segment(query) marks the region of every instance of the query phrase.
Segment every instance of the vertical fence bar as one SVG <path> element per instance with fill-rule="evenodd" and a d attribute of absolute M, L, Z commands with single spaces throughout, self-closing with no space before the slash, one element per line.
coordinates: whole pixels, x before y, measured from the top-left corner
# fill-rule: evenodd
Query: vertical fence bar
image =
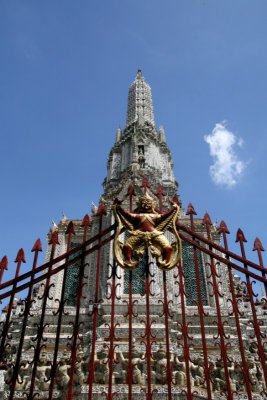
<path fill-rule="evenodd" d="M 128 392 L 128 400 L 132 400 L 132 384 L 133 376 L 132 359 L 133 337 L 133 332 L 132 334 L 133 326 L 133 299 L 132 294 L 133 296 L 132 277 L 132 270 L 130 270 L 129 273 L 129 292 L 128 309 L 127 316 L 128 314 L 129 324 L 129 338 L 128 359 Z M 133 186 L 130 186 L 131 190 L 129 192 L 129 188 L 128 190 L 130 197 L 130 205 L 129 210 L 131 213 L 133 208 L 133 204 L 132 200 L 134 194 L 135 195 Z"/>
<path fill-rule="evenodd" d="M 129 338 L 128 359 L 128 400 L 132 400 L 132 381 L 133 377 L 132 360 L 133 337 L 132 328 L 133 330 L 132 320 L 133 322 L 133 308 L 132 287 L 132 272 L 130 269 L 129 274 L 129 292 L 128 309 L 128 313 L 127 313 L 129 321 Z"/>
<path fill-rule="evenodd" d="M 17 286 L 16 279 L 19 275 L 21 264 L 22 262 L 25 263 L 25 257 L 23 249 L 21 248 L 18 252 L 15 261 L 17 264 L 15 276 L 15 281 L 13 285 L 12 292 L 8 306 L 8 309 L 6 319 L 4 323 L 0 347 L 0 360 L 4 359 L 3 358 L 4 353 L 5 349 L 5 342 L 8 334 L 8 330 L 11 322 L 11 314 L 15 296 L 15 291 Z"/>
<path fill-rule="evenodd" d="M 35 243 L 31 251 L 34 252 L 34 258 L 32 268 L 32 273 L 29 285 L 28 292 L 27 296 L 25 300 L 25 307 L 23 313 L 23 320 L 21 328 L 21 332 L 19 341 L 18 350 L 16 356 L 16 360 L 12 379 L 10 387 L 10 391 L 9 400 L 13 399 L 14 394 L 17 381 L 19 373 L 21 356 L 23 348 L 24 339 L 27 326 L 28 318 L 33 300 L 32 301 L 33 282 L 38 259 L 38 255 L 42 250 L 41 242 L 39 238 Z"/>
<path fill-rule="evenodd" d="M 109 367 L 108 388 L 108 394 L 107 398 L 108 400 L 112 400 L 113 394 L 112 395 L 113 381 L 113 375 L 114 353 L 114 349 L 115 327 L 115 309 L 116 287 L 116 272 L 117 268 L 115 260 L 113 262 L 112 269 L 112 273 L 111 294 L 111 319 L 110 323 L 109 346 L 109 350 L 108 361 Z"/>
<path fill-rule="evenodd" d="M 256 308 L 255 307 L 254 300 L 254 296 L 250 279 L 249 275 L 246 272 L 246 281 L 251 308 L 253 320 L 253 324 L 254 330 L 257 340 L 258 354 L 262 365 L 266 386 L 267 384 L 267 373 L 266 358 L 261 338 L 261 334 L 259 322 L 257 318 Z M 241 254 L 243 259 L 243 263 L 245 270 L 249 270 L 246 262 L 247 260 L 245 252 L 244 242 L 246 242 L 245 236 L 244 235 L 241 229 L 238 229 L 237 234 L 236 242 L 240 243 Z"/>
<path fill-rule="evenodd" d="M 146 323 L 145 321 L 146 327 L 145 333 L 146 343 L 146 351 L 147 371 L 147 386 L 146 399 L 148 400 L 152 400 L 151 385 L 151 333 L 150 310 L 150 279 L 149 262 L 148 251 L 146 248 L 145 253 L 145 284 L 146 306 Z"/>
<path fill-rule="evenodd" d="M 4 271 L 8 269 L 8 261 L 7 256 L 5 256 L 1 259 L 0 264 L 0 285 L 1 285 L 3 277 Z"/>
<path fill-rule="evenodd" d="M 243 379 L 246 389 L 248 397 L 248 400 L 252 400 L 251 384 L 245 356 L 245 352 L 240 322 L 239 316 L 240 314 L 238 307 L 238 302 L 236 297 L 233 276 L 232 268 L 228 263 L 228 274 L 230 287 L 230 291 L 232 295 L 232 300 L 233 314 L 235 319 L 235 323 L 237 331 L 239 347 L 241 356 L 242 367 Z M 220 225 L 219 233 L 223 234 L 223 241 L 226 252 L 228 252 L 228 243 L 226 234 L 229 234 L 229 231 L 224 221 L 222 221 Z M 231 258 L 226 254 L 226 260 L 229 260 Z"/>
<path fill-rule="evenodd" d="M 79 277 L 77 295 L 77 300 L 75 320 L 73 328 L 73 333 L 71 349 L 71 365 L 70 372 L 69 376 L 70 376 L 67 399 L 72 400 L 73 389 L 74 371 L 76 362 L 77 348 L 77 343 L 79 332 L 79 327 L 80 313 L 81 303 L 83 288 L 83 283 L 85 267 L 85 247 L 83 246 L 82 248 L 81 263 L 81 267 L 79 271 Z M 87 241 L 87 231 L 90 225 L 91 225 L 91 221 L 88 215 L 86 214 L 83 219 L 81 226 L 83 227 L 83 244 Z"/>
<path fill-rule="evenodd" d="M 211 390 L 210 371 L 208 359 L 207 346 L 206 340 L 205 331 L 204 311 L 202 298 L 201 293 L 199 266 L 196 246 L 193 246 L 194 262 L 195 268 L 196 280 L 198 299 L 198 309 L 200 321 L 201 333 L 204 361 L 204 371 L 207 388 L 208 399 L 211 400 L 212 398 Z M 194 208 L 190 202 L 186 214 L 190 216 L 190 225 L 193 232 L 195 231 L 193 215 L 196 215 Z M 195 240 L 195 236 L 192 236 L 192 239 Z"/>
<path fill-rule="evenodd" d="M 8 269 L 8 261 L 7 256 L 5 256 L 1 259 L 0 264 L 0 287 L 2 282 L 4 271 Z M 5 322 L 6 321 L 1 321 L 0 324 L 0 340 L 2 340 L 3 334 L 3 330 Z M 2 359 L 3 353 L 0 357 L 0 365 L 1 365 L 3 361 Z M 0 299 L 0 304 L 2 304 L 2 302 Z"/>
<path fill-rule="evenodd" d="M 166 369 L 167 377 L 166 382 L 167 380 L 168 396 L 168 400 L 172 400 L 172 374 L 170 360 L 170 347 L 169 326 L 169 307 L 167 295 L 167 286 L 166 271 L 163 271 L 163 281 L 164 301 L 163 307 L 164 311 L 165 326 L 166 340 L 166 350 L 167 362 Z"/>
<path fill-rule="evenodd" d="M 62 285 L 61 292 L 61 297 L 59 301 L 58 299 L 59 305 L 58 309 L 56 313 L 54 313 L 55 317 L 58 314 L 57 328 L 56 333 L 55 344 L 54 349 L 53 360 L 50 372 L 50 376 L 49 395 L 48 399 L 51 400 L 53 396 L 53 391 L 54 383 L 56 376 L 57 368 L 58 366 L 57 359 L 59 347 L 60 335 L 62 322 L 62 318 L 64 314 L 64 309 L 66 300 L 65 297 L 65 293 L 67 274 L 68 269 L 72 266 L 64 268 Z M 71 247 L 71 243 L 72 235 L 75 235 L 74 227 L 72 221 L 70 221 L 66 231 L 66 235 L 68 235 L 67 246 L 67 252 L 69 252 Z M 68 261 L 69 257 L 66 257 L 66 262 Z"/>
<path fill-rule="evenodd" d="M 145 176 L 143 176 L 141 187 L 145 188 L 144 189 L 144 194 L 146 194 L 148 189 L 150 188 L 150 184 L 148 178 Z"/>
<path fill-rule="evenodd" d="M 92 396 L 94 377 L 94 364 L 95 354 L 96 338 L 96 334 L 98 315 L 99 291 L 100 280 L 101 260 L 101 249 L 102 251 L 101 236 L 98 241 L 97 259 L 96 274 L 95 292 L 94 299 L 92 314 L 93 318 L 92 335 L 92 345 L 90 357 L 89 368 L 89 375 L 88 380 L 89 382 L 88 399 L 92 400 Z M 100 235 L 102 228 L 103 217 L 106 213 L 106 211 L 103 203 L 100 203 L 99 207 L 95 215 L 99 217 L 99 226 L 98 231 Z"/>
<path fill-rule="evenodd" d="M 225 377 L 226 382 L 227 394 L 227 399 L 232 400 L 233 396 L 232 392 L 227 359 L 227 347 L 224 340 L 225 335 L 220 306 L 219 297 L 219 292 L 217 280 L 216 278 L 217 276 L 213 258 L 211 255 L 210 259 L 211 275 L 212 279 L 213 293 L 215 300 L 216 309 L 217 315 L 218 335 L 220 339 L 220 345 L 221 357 L 223 361 Z M 207 234 L 207 237 L 210 242 L 209 246 L 209 250 L 212 251 L 212 247 L 211 243 L 212 239 L 211 236 L 210 225 L 212 225 L 209 215 L 206 213 L 203 219 L 203 223 L 205 226 Z"/>
<path fill-rule="evenodd" d="M 259 238 L 256 238 L 254 242 L 253 251 L 257 251 L 258 259 L 259 259 L 259 263 L 262 268 L 264 268 L 262 254 L 261 254 L 264 249 L 261 242 Z M 267 283 L 265 282 L 264 281 L 265 295 L 266 297 L 267 295 Z M 262 277 L 266 278 L 266 275 L 265 271 L 262 271 Z"/>
<path fill-rule="evenodd" d="M 40 300 L 43 299 L 42 305 L 40 321 L 38 325 L 37 331 L 35 351 L 34 350 L 33 367 L 30 388 L 27 397 L 28 400 L 32 400 L 34 396 L 33 394 L 37 369 L 38 364 L 42 347 L 41 342 L 44 338 L 43 337 L 45 326 L 44 326 L 46 310 L 47 300 L 49 297 L 49 292 L 51 287 L 50 282 L 51 273 L 53 264 L 53 258 L 54 260 L 56 246 L 59 244 L 58 239 L 58 231 L 53 231 L 49 243 L 51 245 L 51 249 L 50 260 L 47 271 L 48 275 L 45 282 L 44 291 L 42 296 Z"/>
<path fill-rule="evenodd" d="M 133 196 L 135 196 L 134 186 L 133 185 L 129 185 L 127 193 L 127 196 L 129 196 L 129 206 L 130 212 L 132 212 L 133 200 Z"/>
<path fill-rule="evenodd" d="M 186 378 L 187 396 L 187 400 L 191 400 L 193 399 L 192 394 L 191 382 L 190 365 L 190 355 L 188 342 L 189 336 L 188 331 L 188 327 L 186 317 L 185 293 L 183 279 L 182 264 L 181 260 L 180 260 L 178 265 L 179 287 L 179 291 L 181 300 L 182 322 L 182 335 L 184 343 L 183 345 L 184 355 L 184 359 L 186 370 Z"/>

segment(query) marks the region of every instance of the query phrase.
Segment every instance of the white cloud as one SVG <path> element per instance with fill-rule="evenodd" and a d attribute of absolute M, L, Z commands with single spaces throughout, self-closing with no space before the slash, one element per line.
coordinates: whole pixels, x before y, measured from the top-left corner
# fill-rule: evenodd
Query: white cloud
<path fill-rule="evenodd" d="M 246 166 L 245 162 L 239 159 L 235 151 L 235 146 L 242 147 L 244 141 L 240 138 L 237 138 L 232 132 L 227 129 L 225 123 L 217 123 L 212 131 L 212 133 L 204 136 L 204 140 L 209 144 L 210 152 L 214 162 L 210 167 L 210 176 L 215 184 L 226 186 L 230 188 L 236 185 Z"/>

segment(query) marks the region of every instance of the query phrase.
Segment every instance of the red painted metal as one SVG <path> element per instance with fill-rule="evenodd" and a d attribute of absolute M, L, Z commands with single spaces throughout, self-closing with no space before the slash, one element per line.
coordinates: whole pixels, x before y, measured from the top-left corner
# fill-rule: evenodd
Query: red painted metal
<path fill-rule="evenodd" d="M 14 394 L 16 385 L 18 380 L 19 371 L 21 366 L 21 358 L 23 349 L 23 345 L 27 326 L 28 319 L 30 312 L 33 300 L 32 301 L 33 281 L 33 274 L 30 281 L 27 298 L 25 300 L 24 306 L 25 306 L 24 310 L 22 314 L 23 320 L 21 329 L 21 333 L 19 342 L 18 347 L 12 380 L 10 388 L 10 392 L 9 399 L 13 399 Z M 34 258 L 32 268 L 34 272 L 36 269 L 38 259 L 38 255 L 42 250 L 42 246 L 39 238 L 35 243 L 31 251 L 34 252 Z M 25 258 L 24 261 L 25 263 Z"/>
<path fill-rule="evenodd" d="M 168 400 L 172 400 L 172 373 L 170 359 L 170 343 L 169 322 L 169 318 L 171 317 L 169 309 L 169 303 L 167 293 L 167 280 L 166 273 L 167 272 L 163 271 L 163 284 L 164 300 L 163 307 L 164 311 L 163 311 L 165 323 L 166 346 L 166 354 L 167 358 L 166 369 L 166 380 L 168 391 Z"/>
<path fill-rule="evenodd" d="M 7 256 L 4 256 L 0 262 L 0 285 L 1 285 L 3 277 L 4 271 L 8 269 L 8 261 Z"/>
<path fill-rule="evenodd" d="M 133 202 L 133 196 L 135 196 L 135 192 L 134 187 L 133 185 L 129 185 L 127 193 L 127 196 L 129 196 L 129 201 L 130 205 L 129 210 L 130 208 L 130 212 L 132 212 Z"/>
<path fill-rule="evenodd" d="M 148 251 L 146 249 L 145 254 L 145 286 L 146 308 L 146 320 L 144 321 L 145 327 L 145 333 L 143 337 L 146 350 L 145 354 L 147 366 L 147 381 L 146 396 L 146 400 L 152 400 L 151 374 L 151 361 L 152 357 L 151 346 L 151 339 L 153 336 L 151 330 L 151 326 L 154 322 L 150 320 L 150 276 Z"/>
<path fill-rule="evenodd" d="M 182 321 L 180 324 L 182 334 L 180 340 L 183 339 L 183 346 L 182 344 L 183 352 L 183 360 L 185 364 L 186 370 L 186 376 L 187 390 L 185 393 L 187 397 L 187 400 L 193 400 L 192 393 L 191 383 L 190 366 L 190 354 L 188 340 L 190 339 L 188 331 L 188 325 L 186 315 L 186 306 L 184 282 L 182 261 L 180 260 L 178 267 L 178 276 L 179 294 L 181 299 L 181 303 Z M 178 346 L 180 345 L 178 337 Z"/>
<path fill-rule="evenodd" d="M 261 242 L 259 238 L 256 238 L 254 242 L 253 251 L 257 251 L 258 259 L 259 259 L 259 263 L 262 268 L 264 268 L 263 262 L 262 253 L 264 250 L 264 249 Z M 264 284 L 265 294 L 267 297 L 267 283 L 265 282 Z M 264 270 L 262 270 L 262 277 L 266 277 Z"/>
<path fill-rule="evenodd" d="M 45 282 L 44 287 L 44 291 L 41 300 L 43 301 L 42 305 L 40 321 L 37 328 L 36 340 L 36 344 L 34 347 L 34 353 L 33 366 L 30 386 L 29 391 L 27 395 L 27 399 L 30 400 L 34 397 L 34 390 L 37 368 L 38 364 L 40 361 L 40 356 L 42 349 L 45 345 L 46 338 L 44 336 L 46 326 L 45 321 L 47 303 L 48 299 L 51 299 L 50 294 L 50 290 L 52 286 L 50 283 L 50 279 L 52 267 L 52 263 L 51 262 L 54 258 L 56 247 L 59 243 L 58 238 L 58 233 L 59 232 L 55 231 L 51 233 L 51 237 L 49 243 L 51 246 L 50 263 L 48 269 L 48 275 Z"/>
<path fill-rule="evenodd" d="M 92 316 L 93 320 L 92 327 L 92 342 L 90 358 L 89 367 L 88 384 L 89 382 L 88 400 L 92 400 L 93 387 L 94 379 L 95 365 L 94 363 L 95 359 L 96 337 L 97 322 L 99 313 L 98 305 L 100 300 L 99 297 L 100 275 L 101 267 L 101 254 L 102 246 L 101 239 L 100 237 L 98 242 L 97 257 L 96 274 L 95 291 L 94 300 L 92 304 Z M 101 202 L 94 216 L 99 217 L 99 227 L 98 232 L 101 233 L 102 229 L 103 217 L 106 213 L 105 205 Z"/>
<path fill-rule="evenodd" d="M 42 281 L 57 274 L 61 271 L 65 269 L 69 265 L 75 263 L 81 259 L 80 255 L 75 256 L 70 260 L 66 261 L 66 258 L 84 249 L 85 249 L 85 256 L 89 255 L 95 251 L 101 246 L 103 246 L 111 241 L 114 237 L 114 233 L 102 240 L 99 240 L 114 231 L 115 225 L 111 225 L 111 226 L 103 230 L 92 238 L 87 240 L 86 242 L 79 245 L 67 253 L 63 254 L 36 268 L 35 274 L 31 271 L 17 277 L 1 284 L 1 290 L 8 288 L 10 288 L 4 292 L 0 293 L 0 300 L 10 297 L 13 292 L 13 289 L 9 289 L 16 283 L 17 283 L 15 290 L 16 294 L 28 288 L 29 283 L 23 283 L 19 286 L 18 284 L 28 279 L 34 274 L 33 284 L 37 284 Z M 92 246 L 91 246 L 94 242 L 98 243 Z M 57 266 L 58 262 L 62 265 Z M 41 272 L 42 276 L 36 276 L 40 274 Z M 64 260 L 64 263 L 60 263 Z M 52 265 L 54 267 L 52 270 Z M 45 271 L 49 270 L 49 272 Z"/>
<path fill-rule="evenodd" d="M 113 370 L 114 358 L 115 350 L 114 346 L 115 334 L 115 311 L 116 289 L 116 271 L 117 267 L 115 262 L 114 260 L 112 267 L 111 276 L 112 280 L 111 287 L 111 319 L 109 329 L 109 344 L 108 367 L 109 374 L 108 379 L 108 389 L 107 400 L 112 400 L 113 395 L 112 391 L 113 385 Z"/>
<path fill-rule="evenodd" d="M 65 314 L 64 307 L 65 307 L 66 299 L 64 298 L 66 285 L 67 273 L 68 269 L 65 267 L 63 274 L 62 288 L 60 300 L 55 298 L 55 300 L 59 305 L 58 310 L 53 314 L 56 316 L 58 315 L 56 335 L 55 341 L 55 345 L 53 351 L 53 360 L 51 368 L 50 375 L 49 395 L 48 399 L 51 400 L 53 397 L 54 384 L 56 376 L 58 365 L 58 359 L 57 361 L 58 356 L 60 337 L 62 322 L 63 315 Z M 68 237 L 67 242 L 67 252 L 69 252 L 71 247 L 71 243 L 72 237 L 75 233 L 74 226 L 71 220 L 68 225 L 67 229 L 65 233 Z"/>
<path fill-rule="evenodd" d="M 195 245 L 193 246 L 194 262 L 196 279 L 198 300 L 197 298 L 198 314 L 200 320 L 200 324 L 202 341 L 203 350 L 204 364 L 204 369 L 205 381 L 207 388 L 208 400 L 212 399 L 211 381 L 210 376 L 210 371 L 208 357 L 206 338 L 205 331 L 205 323 L 204 319 L 205 315 L 201 293 L 199 265 L 197 254 L 197 247 Z M 190 222 L 191 230 L 193 231 L 195 230 L 194 223 L 193 215 L 196 215 L 194 208 L 190 202 L 187 210 L 187 214 L 190 218 Z M 193 235 L 193 240 L 195 239 Z"/>
<path fill-rule="evenodd" d="M 79 273 L 78 289 L 77 294 L 77 302 L 76 309 L 75 320 L 73 324 L 73 331 L 71 349 L 71 354 L 70 363 L 71 365 L 69 374 L 70 378 L 68 389 L 67 400 L 71 400 L 73 395 L 73 389 L 74 371 L 76 362 L 77 348 L 77 342 L 79 334 L 80 315 L 81 303 L 83 291 L 84 284 L 83 283 L 84 278 L 85 260 L 85 249 L 83 246 L 81 257 L 81 265 Z M 83 227 L 83 244 L 86 243 L 88 230 L 92 223 L 90 217 L 86 214 L 83 219 L 81 226 Z"/>
<path fill-rule="evenodd" d="M 159 201 L 159 209 L 161 213 L 163 210 L 163 196 L 165 195 L 163 186 L 161 185 L 159 185 L 156 191 L 156 196 L 158 197 Z"/>
<path fill-rule="evenodd" d="M 144 192 L 146 193 L 148 191 L 146 190 L 150 188 L 150 184 L 148 179 L 145 175 L 142 180 L 142 185 L 140 186 L 144 188 Z"/>
<path fill-rule="evenodd" d="M 242 312 L 241 314 L 238 307 L 238 302 L 236 297 L 234 283 L 232 267 L 231 265 L 228 265 L 228 274 L 230 287 L 230 291 L 233 299 L 229 299 L 232 305 L 233 311 L 230 315 L 234 315 L 238 338 L 239 348 L 241 356 L 241 363 L 242 363 L 241 367 L 243 378 L 244 385 L 246 386 L 247 395 L 249 400 L 252 400 L 251 382 L 249 376 L 245 354 L 245 350 L 243 341 L 241 328 L 240 321 L 240 316 L 242 316 Z M 226 235 L 230 233 L 224 221 L 222 221 L 220 225 L 219 233 L 221 233 L 223 237 L 223 241 L 225 250 L 228 251 L 228 243 Z M 229 260 L 229 256 L 226 254 L 226 260 L 230 261 Z"/>
<path fill-rule="evenodd" d="M 128 386 L 129 384 L 128 400 L 132 400 L 132 379 L 133 375 L 132 362 L 132 358 L 133 338 L 133 333 L 132 335 L 133 330 L 132 326 L 133 316 L 133 300 L 132 293 L 133 289 L 132 284 L 132 271 L 129 271 L 129 291 L 128 310 L 127 315 L 129 322 L 129 339 L 128 360 Z"/>
<path fill-rule="evenodd" d="M 52 293 L 51 278 L 59 273 L 63 276 L 61 296 L 58 300 L 58 310 L 53 316 L 57 324 L 54 341 L 49 348 L 52 357 L 50 372 L 47 381 L 49 385 L 46 398 L 52 399 L 55 394 L 61 345 L 60 340 L 62 334 L 65 305 L 64 291 L 68 269 L 79 260 L 80 268 L 78 277 L 76 311 L 70 326 L 69 347 L 69 380 L 67 389 L 62 398 L 71 399 L 77 398 L 77 390 L 74 379 L 78 345 L 82 329 L 81 314 L 83 291 L 85 284 L 85 270 L 87 257 L 91 254 L 96 254 L 95 289 L 91 304 L 92 311 L 88 318 L 91 334 L 91 345 L 86 366 L 88 373 L 84 385 L 88 391 L 87 399 L 92 400 L 96 398 L 96 361 L 98 354 L 98 327 L 103 323 L 100 304 L 106 299 L 110 311 L 105 340 L 108 350 L 108 355 L 106 361 L 107 379 L 101 386 L 107 400 L 115 399 L 119 385 L 123 386 L 128 400 L 135 399 L 136 384 L 133 380 L 134 376 L 133 355 L 135 343 L 135 320 L 144 325 L 144 334 L 140 344 L 145 347 L 145 358 L 141 360 L 145 367 L 146 380 L 140 389 L 147 400 L 153 400 L 160 387 L 164 388 L 163 399 L 176 400 L 177 382 L 176 367 L 181 364 L 187 385 L 181 389 L 187 400 L 193 400 L 198 390 L 192 380 L 191 371 L 194 366 L 194 351 L 191 347 L 195 340 L 190 335 L 190 327 L 182 259 L 179 263 L 172 278 L 173 272 L 162 272 L 162 297 L 157 305 L 163 309 L 159 318 L 164 325 L 164 339 L 160 337 L 154 326 L 155 322 L 152 316 L 157 298 L 153 292 L 153 277 L 149 254 L 145 252 L 144 298 L 133 296 L 134 283 L 134 273 L 130 270 L 127 275 L 129 280 L 128 295 L 124 294 L 124 303 L 119 301 L 118 289 L 122 281 L 122 273 L 114 262 L 110 267 L 108 297 L 101 299 L 100 284 L 104 266 L 102 262 L 103 247 L 113 239 L 115 226 L 104 228 L 105 205 L 101 202 L 93 218 L 96 227 L 98 223 L 98 233 L 88 238 L 91 221 L 88 215 L 82 221 L 83 237 L 80 244 L 71 250 L 72 237 L 75 233 L 72 221 L 68 226 L 66 233 L 67 241 L 67 251 L 63 254 L 55 258 L 55 251 L 58 244 L 58 232 L 51 233 L 50 238 L 51 253 L 49 261 L 38 267 L 38 254 L 42 250 L 40 239 L 33 246 L 33 263 L 30 271 L 20 275 L 21 264 L 25 262 L 24 250 L 20 249 L 15 261 L 17 265 L 14 278 L 2 283 L 3 273 L 7 268 L 7 257 L 3 257 L 0 263 L 0 301 L 4 301 L 5 319 L 0 322 L 0 369 L 13 372 L 11 379 L 7 380 L 8 388 L 6 397 L 10 400 L 17 398 L 16 392 L 22 384 L 25 340 L 34 309 L 34 287 L 42 282 L 43 291 L 40 301 L 41 307 L 39 311 L 38 322 L 30 353 L 32 354 L 30 379 L 28 386 L 24 388 L 26 398 L 31 400 L 39 396 L 36 383 L 40 358 L 43 348 L 47 348 L 46 334 L 48 321 L 47 312 Z M 194 317 L 199 325 L 200 350 L 203 361 L 205 384 L 202 388 L 207 399 L 217 399 L 213 389 L 216 384 L 214 361 L 210 352 L 206 322 L 209 317 L 206 313 L 201 290 L 199 252 L 208 269 L 207 281 L 213 309 L 216 334 L 214 345 L 219 356 L 225 382 L 225 389 L 221 389 L 220 395 L 230 400 L 239 398 L 232 388 L 230 367 L 231 351 L 228 345 L 232 338 L 227 336 L 229 320 L 233 321 L 235 338 L 238 349 L 239 360 L 234 367 L 241 373 L 242 395 L 249 400 L 253 400 L 255 387 L 248 362 L 248 341 L 252 344 L 257 360 L 258 373 L 262 370 L 263 379 L 267 382 L 266 333 L 261 321 L 266 300 L 258 301 L 258 294 L 253 292 L 253 281 L 257 281 L 256 291 L 267 293 L 267 270 L 264 264 L 263 255 L 264 248 L 260 240 L 256 238 L 253 249 L 258 257 L 258 262 L 253 262 L 248 259 L 245 250 L 246 239 L 242 230 L 238 229 L 236 241 L 240 244 L 240 254 L 235 254 L 229 250 L 227 241 L 228 229 L 223 220 L 218 231 L 211 228 L 211 220 L 207 213 L 203 219 L 195 219 L 196 211 L 190 203 L 186 212 L 189 217 L 186 224 L 180 220 L 177 225 L 181 239 L 191 247 L 193 256 L 196 281 L 197 301 L 194 310 L 198 311 Z M 118 303 L 125 314 L 123 322 L 127 323 L 128 341 L 127 357 L 120 360 L 116 328 L 120 328 L 117 313 Z M 249 339 L 244 339 L 244 305 L 236 290 L 235 276 L 238 272 L 244 280 L 245 300 L 246 309 L 252 334 Z M 155 373 L 158 345 L 164 346 L 166 357 L 165 372 L 166 376 L 161 383 Z M 16 345 L 13 366 L 7 355 L 11 347 L 14 321 L 18 321 L 20 317 L 20 334 Z M 171 277 L 177 286 L 179 303 L 174 311 L 172 300 L 168 292 L 168 281 Z M 227 275 L 228 295 L 221 291 L 221 279 L 218 264 L 224 268 Z M 173 351 L 172 328 L 177 326 L 179 332 L 176 341 L 177 348 Z M 134 187 L 129 187 L 128 191 L 130 210 L 133 206 Z M 119 361 L 123 363 L 125 369 L 123 378 L 116 373 Z M 159 187 L 157 193 L 161 212 L 163 207 L 163 193 Z M 15 312 L 18 303 L 22 304 L 21 315 Z M 150 186 L 145 177 L 143 183 L 144 191 Z M 134 310 L 143 310 L 144 320 Z M 179 315 L 178 321 L 173 318 L 172 311 Z M 222 308 L 222 301 L 229 304 L 229 308 Z M 17 299 L 20 295 L 25 297 L 21 303 Z M 222 239 L 222 244 L 217 240 L 220 234 Z M 264 389 L 259 395 L 265 398 Z"/>
<path fill-rule="evenodd" d="M 11 323 L 11 315 L 15 297 L 15 292 L 17 284 L 16 281 L 19 275 L 21 264 L 26 262 L 24 252 L 22 248 L 18 251 L 15 261 L 17 264 L 15 275 L 15 280 L 13 285 L 12 292 L 8 306 L 8 308 L 5 322 L 4 323 L 3 330 L 1 334 L 0 353 L 0 360 L 3 358 L 4 352 L 7 344 L 6 341 L 8 335 L 8 331 Z"/>
<path fill-rule="evenodd" d="M 246 273 L 246 282 L 252 313 L 253 318 L 252 322 L 255 334 L 257 341 L 257 345 L 258 355 L 262 366 L 265 379 L 265 382 L 267 382 L 267 372 L 266 357 L 262 340 L 262 334 L 260 328 L 260 322 L 257 318 L 257 314 L 255 306 L 254 297 L 254 293 L 252 288 L 252 284 L 251 284 L 249 275 Z M 239 242 L 245 270 L 247 272 L 248 268 L 246 261 L 245 247 L 244 243 L 248 241 L 246 240 L 242 230 L 238 228 L 236 242 Z"/>
<path fill-rule="evenodd" d="M 218 335 L 220 339 L 220 343 L 221 357 L 223 361 L 225 378 L 226 382 L 227 392 L 227 400 L 233 400 L 233 395 L 231 389 L 230 379 L 229 374 L 228 367 L 227 352 L 227 348 L 225 342 L 225 337 L 226 337 L 224 329 L 224 324 L 222 318 L 219 300 L 219 297 L 224 295 L 220 294 L 218 286 L 218 279 L 221 277 L 216 273 L 216 268 L 213 257 L 210 257 L 210 261 L 211 275 L 212 281 L 213 295 L 215 300 L 217 315 Z M 212 244 L 212 240 L 210 227 L 212 224 L 209 216 L 206 212 L 203 219 L 203 224 L 205 225 L 208 239 Z M 209 249 L 212 251 L 212 246 L 210 243 Z"/>

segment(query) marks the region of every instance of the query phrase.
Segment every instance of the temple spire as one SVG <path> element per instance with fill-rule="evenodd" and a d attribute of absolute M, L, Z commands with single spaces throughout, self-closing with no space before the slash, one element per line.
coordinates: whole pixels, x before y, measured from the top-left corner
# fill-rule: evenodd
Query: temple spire
<path fill-rule="evenodd" d="M 129 88 L 128 97 L 127 117 L 126 126 L 127 127 L 133 123 L 138 121 L 142 123 L 147 122 L 155 127 L 152 98 L 151 89 L 150 87 L 143 77 L 141 69 L 138 69 L 137 75 L 135 79 Z"/>

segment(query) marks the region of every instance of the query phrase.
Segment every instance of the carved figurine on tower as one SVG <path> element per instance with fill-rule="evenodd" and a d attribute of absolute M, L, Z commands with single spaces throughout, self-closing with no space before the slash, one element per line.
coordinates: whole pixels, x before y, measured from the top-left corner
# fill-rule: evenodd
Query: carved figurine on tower
<path fill-rule="evenodd" d="M 135 269 L 138 265 L 139 258 L 143 255 L 145 250 L 149 249 L 152 256 L 156 258 L 156 262 L 159 268 L 166 271 L 172 269 L 179 261 L 181 254 L 181 241 L 176 228 L 176 223 L 179 212 L 179 206 L 175 203 L 172 204 L 172 209 L 163 214 L 159 214 L 155 208 L 155 201 L 146 193 L 138 199 L 138 206 L 134 213 L 125 211 L 120 205 L 120 201 L 116 199 L 113 206 L 114 215 L 118 225 L 117 228 L 114 241 L 114 252 L 115 258 L 119 265 L 124 268 L 130 270 Z M 124 227 L 129 232 L 129 236 L 124 244 L 118 240 L 119 236 L 122 232 Z M 164 233 L 168 230 L 171 232 L 175 239 L 171 244 Z"/>

